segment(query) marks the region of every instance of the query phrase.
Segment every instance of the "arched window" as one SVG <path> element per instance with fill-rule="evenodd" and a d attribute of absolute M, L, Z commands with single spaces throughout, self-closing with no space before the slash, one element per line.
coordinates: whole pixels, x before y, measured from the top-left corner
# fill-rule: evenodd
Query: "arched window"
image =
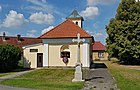
<path fill-rule="evenodd" d="M 69 45 L 63 45 L 60 49 L 61 54 L 61 58 L 65 57 L 70 58 L 70 54 Z"/>

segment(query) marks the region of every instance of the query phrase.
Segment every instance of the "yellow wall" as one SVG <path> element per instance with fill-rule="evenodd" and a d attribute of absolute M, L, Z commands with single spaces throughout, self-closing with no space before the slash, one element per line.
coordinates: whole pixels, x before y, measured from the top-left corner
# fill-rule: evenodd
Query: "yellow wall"
<path fill-rule="evenodd" d="M 93 60 L 108 60 L 108 53 L 106 52 L 104 52 L 104 57 L 100 58 L 98 56 L 98 52 L 92 52 L 93 55 L 92 56 Z"/>
<path fill-rule="evenodd" d="M 60 50 L 63 45 L 61 44 L 62 45 L 58 44 L 49 44 L 48 47 L 48 53 L 45 53 L 46 47 L 43 46 L 45 45 L 40 44 L 38 45 L 26 46 L 23 51 L 24 55 L 24 67 L 27 68 L 37 68 L 37 53 L 43 53 L 43 57 L 46 55 L 48 55 L 48 65 L 46 66 L 66 66 L 66 65 L 62 60 L 61 56 L 61 52 Z M 67 66 L 74 67 L 77 61 L 77 48 L 78 48 L 77 44 L 70 44 L 69 47 L 70 54 L 69 63 L 68 62 Z M 83 51 L 84 48 L 82 47 L 84 47 L 82 43 L 80 46 L 80 58 L 81 62 L 85 60 L 82 59 L 84 58 L 83 55 L 84 54 Z M 38 52 L 30 52 L 30 49 L 38 49 Z M 43 58 L 43 60 L 47 60 L 44 58 Z M 43 64 L 44 66 L 44 63 Z"/>
<path fill-rule="evenodd" d="M 23 52 L 24 56 L 23 59 L 24 57 L 24 63 L 23 61 L 24 65 L 24 68 L 37 68 L 37 53 L 44 53 L 44 49 L 43 45 L 40 44 L 40 45 L 33 46 L 25 48 L 24 48 Z M 30 49 L 38 49 L 38 52 L 30 52 Z"/>
<path fill-rule="evenodd" d="M 60 54 L 61 56 L 60 48 L 64 45 L 57 45 L 53 44 L 55 45 L 49 45 L 49 66 L 66 66 L 64 62 L 63 62 L 61 57 Z M 75 66 L 75 64 L 77 60 L 77 45 L 69 45 L 70 55 L 69 62 L 67 66 Z M 81 45 L 81 50 L 80 48 L 81 52 L 80 50 L 81 57 L 81 61 L 83 61 L 83 54 L 82 56 L 83 52 L 83 48 L 82 47 L 84 46 Z"/>

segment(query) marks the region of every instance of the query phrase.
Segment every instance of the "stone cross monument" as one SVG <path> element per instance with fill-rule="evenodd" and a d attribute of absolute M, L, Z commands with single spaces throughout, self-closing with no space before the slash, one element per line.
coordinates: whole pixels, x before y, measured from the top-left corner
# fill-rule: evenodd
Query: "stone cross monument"
<path fill-rule="evenodd" d="M 74 82 L 80 82 L 85 80 L 82 80 L 82 72 L 81 68 L 82 70 L 82 65 L 80 59 L 80 43 L 84 42 L 86 40 L 84 39 L 80 39 L 80 34 L 78 32 L 77 37 L 77 39 L 74 39 L 71 41 L 76 42 L 77 42 L 78 47 L 77 52 L 77 60 L 75 68 L 75 76 L 73 80 L 71 81 Z"/>

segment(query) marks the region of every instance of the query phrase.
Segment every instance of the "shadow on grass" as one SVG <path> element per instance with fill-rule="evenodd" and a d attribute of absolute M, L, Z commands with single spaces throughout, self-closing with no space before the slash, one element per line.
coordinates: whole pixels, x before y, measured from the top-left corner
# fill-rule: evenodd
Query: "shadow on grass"
<path fill-rule="evenodd" d="M 107 66 L 103 63 L 93 63 L 90 65 L 90 69 L 103 68 L 107 68 Z"/>
<path fill-rule="evenodd" d="M 118 64 L 125 65 L 130 65 L 135 66 L 140 65 L 140 60 L 133 60 L 129 61 L 119 61 Z"/>
<path fill-rule="evenodd" d="M 34 69 L 26 68 L 18 68 L 11 71 L 14 72 L 18 72 L 25 71 L 32 70 Z"/>
<path fill-rule="evenodd" d="M 25 68 L 17 67 L 16 69 L 5 71 L 7 70 L 0 71 L 0 73 L 8 73 L 11 72 L 9 73 L 14 72 L 19 72 L 23 71 L 34 70 L 30 68 Z"/>

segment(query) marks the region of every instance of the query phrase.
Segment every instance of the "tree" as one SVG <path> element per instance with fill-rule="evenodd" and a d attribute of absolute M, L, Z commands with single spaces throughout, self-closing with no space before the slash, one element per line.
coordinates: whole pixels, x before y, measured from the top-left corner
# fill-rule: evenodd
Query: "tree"
<path fill-rule="evenodd" d="M 20 48 L 13 45 L 9 45 L 5 44 L 7 45 L 0 45 L 0 72 L 3 72 L 10 71 L 16 68 L 18 64 L 18 62 L 21 58 L 21 49 Z"/>
<path fill-rule="evenodd" d="M 115 17 L 111 19 L 109 24 L 106 27 L 106 29 L 108 36 L 106 39 L 107 46 L 107 50 L 109 53 L 111 57 L 115 57 L 120 59 L 121 61 L 132 62 L 138 60 L 140 61 L 140 2 L 136 2 L 135 0 L 122 0 L 117 10 L 117 13 Z"/>

